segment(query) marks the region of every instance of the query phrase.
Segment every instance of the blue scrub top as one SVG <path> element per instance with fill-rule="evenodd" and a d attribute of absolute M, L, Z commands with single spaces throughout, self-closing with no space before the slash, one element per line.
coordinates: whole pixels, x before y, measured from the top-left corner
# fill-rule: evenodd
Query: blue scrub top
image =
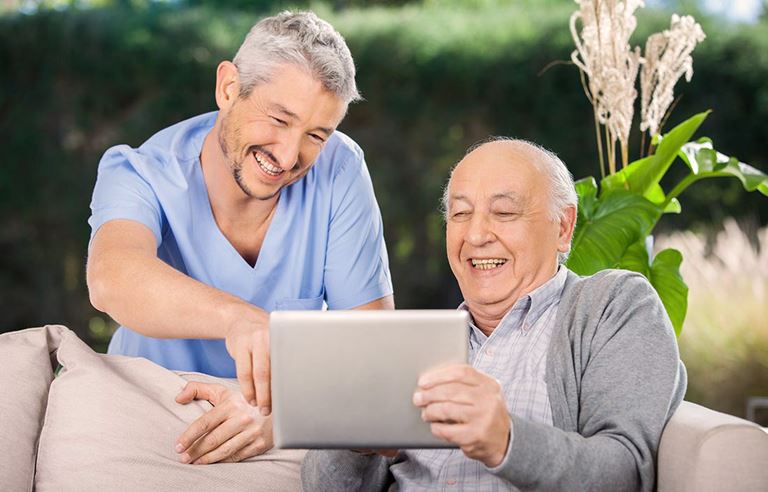
<path fill-rule="evenodd" d="M 213 112 L 192 118 L 160 131 L 137 149 L 122 144 L 109 149 L 100 162 L 91 207 L 91 239 L 104 223 L 118 218 L 138 221 L 153 231 L 158 243 L 158 257 L 176 269 L 199 281 L 239 297 L 266 311 L 323 309 L 324 302 L 329 309 L 350 309 L 391 294 L 393 290 L 389 271 L 381 217 L 361 149 L 348 137 L 339 132 L 332 134 L 307 176 L 281 191 L 276 210 L 254 267 L 248 264 L 220 231 L 213 216 L 199 157 L 205 136 L 213 126 L 217 113 Z M 143 336 L 121 325 L 110 342 L 108 353 L 144 357 L 172 370 L 201 372 L 222 377 L 236 377 L 235 366 L 225 347 L 224 339 L 159 339 Z"/>

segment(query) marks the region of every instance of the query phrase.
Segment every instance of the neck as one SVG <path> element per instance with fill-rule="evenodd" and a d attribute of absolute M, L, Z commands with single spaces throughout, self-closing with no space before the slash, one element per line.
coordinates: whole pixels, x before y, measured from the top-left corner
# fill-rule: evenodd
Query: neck
<path fill-rule="evenodd" d="M 464 299 L 477 327 L 488 337 L 492 333 L 504 317 L 515 305 L 519 299 L 532 292 L 550 280 L 556 275 L 558 266 L 556 261 L 553 268 L 545 268 L 541 270 L 529 281 L 523 283 L 508 296 L 502 300 L 492 303 L 485 304 L 466 299 Z"/>
<path fill-rule="evenodd" d="M 487 312 L 481 309 L 475 309 L 468 301 L 468 306 L 472 315 L 475 324 L 486 337 L 490 336 L 502 319 L 508 310 L 500 314 L 499 313 Z"/>
<path fill-rule="evenodd" d="M 217 222 L 220 226 L 245 220 L 251 221 L 256 220 L 262 222 L 268 219 L 275 210 L 279 194 L 266 200 L 261 200 L 248 196 L 238 185 L 233 177 L 231 165 L 221 148 L 217 137 L 220 127 L 220 120 L 217 119 L 216 123 L 206 136 L 201 150 L 200 159 L 204 177 L 212 210 Z"/>

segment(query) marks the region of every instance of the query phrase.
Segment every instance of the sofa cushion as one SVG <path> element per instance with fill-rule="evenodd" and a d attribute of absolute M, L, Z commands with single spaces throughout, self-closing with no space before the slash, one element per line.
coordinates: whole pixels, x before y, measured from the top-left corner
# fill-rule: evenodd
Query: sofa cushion
<path fill-rule="evenodd" d="M 668 423 L 662 435 L 658 458 L 658 488 L 660 492 L 684 491 L 711 492 L 727 490 L 731 492 L 765 490 L 768 483 L 768 434 L 754 423 L 688 402 L 683 402 Z"/>
<path fill-rule="evenodd" d="M 73 334 L 68 332 L 62 340 L 56 357 L 64 369 L 51 385 L 45 422 L 40 438 L 35 486 L 38 491 L 169 490 L 230 490 L 267 491 L 300 490 L 299 472 L 303 451 L 274 450 L 240 463 L 222 463 L 210 465 L 192 465 L 180 463 L 178 454 L 174 450 L 175 440 L 191 423 L 212 407 L 207 401 L 197 401 L 182 406 L 174 400 L 188 380 L 224 383 L 237 390 L 237 382 L 198 374 L 174 373 L 145 359 L 96 354 Z"/>
<path fill-rule="evenodd" d="M 62 333 L 68 331 L 65 327 L 53 325 L 39 328 L 32 328 L 0 335 L 0 387 L 3 393 L 0 399 L 0 448 L 3 453 L 0 463 L 0 482 L 2 490 L 31 491 L 33 487 L 37 445 L 42 426 L 48 395 L 49 386 L 53 378 L 53 369 L 51 354 L 56 348 Z"/>

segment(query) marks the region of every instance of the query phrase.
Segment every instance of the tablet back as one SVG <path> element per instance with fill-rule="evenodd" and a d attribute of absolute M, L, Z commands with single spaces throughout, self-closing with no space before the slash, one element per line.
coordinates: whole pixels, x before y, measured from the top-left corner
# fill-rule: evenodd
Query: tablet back
<path fill-rule="evenodd" d="M 420 419 L 420 410 L 412 404 L 412 398 L 419 375 L 427 369 L 447 363 L 466 363 L 468 347 L 468 312 L 455 310 L 382 310 L 378 311 L 295 311 L 273 312 L 270 319 L 271 361 L 274 435 L 275 446 L 282 448 L 413 448 L 452 447 L 431 434 L 429 425 Z"/>

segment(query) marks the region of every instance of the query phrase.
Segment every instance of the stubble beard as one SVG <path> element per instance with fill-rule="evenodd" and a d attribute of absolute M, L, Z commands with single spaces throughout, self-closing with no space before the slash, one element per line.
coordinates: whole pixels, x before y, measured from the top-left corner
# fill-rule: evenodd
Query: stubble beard
<path fill-rule="evenodd" d="M 250 198 L 261 200 L 269 200 L 275 197 L 280 192 L 280 188 L 273 193 L 263 196 L 256 195 L 248 186 L 245 182 L 243 176 L 243 162 L 235 160 L 231 155 L 229 146 L 227 142 L 227 136 L 234 132 L 229 132 L 228 118 L 224 118 L 218 136 L 218 142 L 223 155 L 229 166 L 232 175 L 235 182 L 244 194 Z M 246 156 L 243 160 L 248 157 Z"/>

